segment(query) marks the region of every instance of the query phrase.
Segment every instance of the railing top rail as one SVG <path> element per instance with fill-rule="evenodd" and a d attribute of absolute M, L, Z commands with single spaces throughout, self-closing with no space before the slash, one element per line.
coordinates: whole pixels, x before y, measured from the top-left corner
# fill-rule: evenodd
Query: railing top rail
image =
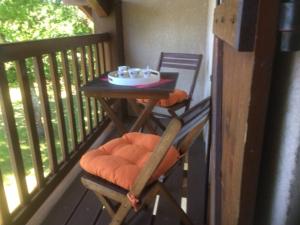
<path fill-rule="evenodd" d="M 100 33 L 102 34 L 97 34 L 78 36 L 57 38 L 40 40 L 29 41 L 19 42 L 14 43 L 0 44 L 0 62 L 5 62 L 17 60 L 51 53 L 79 47 L 87 45 L 93 44 L 104 41 L 108 41 L 112 38 L 109 33 Z"/>

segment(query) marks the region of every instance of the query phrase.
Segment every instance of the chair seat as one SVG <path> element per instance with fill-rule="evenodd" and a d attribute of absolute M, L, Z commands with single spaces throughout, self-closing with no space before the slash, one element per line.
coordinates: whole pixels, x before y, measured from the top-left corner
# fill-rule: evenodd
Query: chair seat
<path fill-rule="evenodd" d="M 155 147 L 160 142 L 160 136 L 150 134 L 134 133 L 128 133 L 119 138 L 114 139 L 94 150 L 89 151 L 83 155 L 80 161 L 80 164 L 83 169 L 89 173 L 102 178 L 125 189 L 129 190 L 132 186 L 137 176 L 151 155 Z M 179 157 L 179 153 L 174 147 L 170 147 L 165 157 L 155 172 L 152 176 L 151 181 L 158 179 L 163 174 L 175 164 Z"/>
<path fill-rule="evenodd" d="M 163 107 L 169 107 L 176 104 L 181 102 L 187 99 L 188 99 L 188 94 L 183 90 L 179 89 L 175 89 L 172 93 L 170 93 L 169 97 L 165 99 L 160 99 L 157 104 L 158 106 Z M 137 102 L 140 103 L 144 104 L 149 102 L 149 99 L 137 99 Z"/>

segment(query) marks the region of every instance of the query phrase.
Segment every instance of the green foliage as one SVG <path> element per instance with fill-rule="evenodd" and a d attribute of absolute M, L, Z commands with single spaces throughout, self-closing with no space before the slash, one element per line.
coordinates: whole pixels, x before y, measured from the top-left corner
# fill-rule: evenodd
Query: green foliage
<path fill-rule="evenodd" d="M 64 5 L 61 0 L 0 0 L 0 42 L 14 42 L 28 40 L 32 40 L 50 38 L 66 36 L 86 34 L 91 33 L 92 31 L 91 25 L 88 20 L 80 10 L 76 7 Z"/>

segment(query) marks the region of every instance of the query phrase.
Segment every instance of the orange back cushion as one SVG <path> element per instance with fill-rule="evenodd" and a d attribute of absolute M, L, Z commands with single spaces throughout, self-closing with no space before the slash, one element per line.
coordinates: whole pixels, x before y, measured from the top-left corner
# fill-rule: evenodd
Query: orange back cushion
<path fill-rule="evenodd" d="M 119 138 L 114 139 L 99 147 L 98 149 L 92 150 L 84 154 L 80 160 L 80 164 L 83 169 L 92 174 L 100 177 L 128 190 L 130 189 L 140 171 L 148 160 L 152 153 L 155 147 L 159 142 L 160 136 L 150 134 L 134 133 L 128 133 Z M 156 179 L 167 171 L 178 160 L 179 154 L 177 150 L 172 146 L 168 151 L 166 156 L 152 176 L 152 180 Z"/>

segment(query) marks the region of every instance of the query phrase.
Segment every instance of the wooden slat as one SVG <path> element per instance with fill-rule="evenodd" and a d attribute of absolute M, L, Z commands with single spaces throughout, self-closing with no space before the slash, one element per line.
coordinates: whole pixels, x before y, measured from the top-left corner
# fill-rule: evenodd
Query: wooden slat
<path fill-rule="evenodd" d="M 112 60 L 111 51 L 110 42 L 104 42 L 103 47 L 104 47 L 105 63 L 105 70 L 107 71 L 111 71 L 112 69 Z"/>
<path fill-rule="evenodd" d="M 179 58 L 181 57 L 184 58 L 197 59 L 201 56 L 196 54 L 180 53 L 162 53 L 164 58 L 166 57 L 171 58 Z"/>
<path fill-rule="evenodd" d="M 96 77 L 99 77 L 101 74 L 101 68 L 100 55 L 100 51 L 99 44 L 95 44 L 94 47 L 95 51 L 95 55 L 96 69 Z"/>
<path fill-rule="evenodd" d="M 110 40 L 110 34 L 104 33 L 105 34 L 100 34 L 79 36 L 62 38 L 49 39 L 33 41 L 19 42 L 18 43 L 2 44 L 0 46 L 0 61 L 5 62 L 17 60 L 36 56 L 46 54 L 78 47 Z"/>
<path fill-rule="evenodd" d="M 25 60 L 21 60 L 16 62 L 16 66 L 17 78 L 19 83 L 22 96 L 22 100 L 24 108 L 25 120 L 27 128 L 27 132 L 31 151 L 33 159 L 33 165 L 37 182 L 37 187 L 40 188 L 44 185 L 43 167 L 42 164 L 41 154 L 39 146 L 39 138 L 35 121 L 34 110 L 30 90 L 30 85 L 26 69 Z"/>
<path fill-rule="evenodd" d="M 87 46 L 88 60 L 89 78 L 89 80 L 93 80 L 95 77 L 94 62 L 92 46 L 88 45 L 90 46 Z M 91 99 L 91 102 L 93 110 L 93 116 L 94 126 L 96 126 L 99 119 L 97 109 L 98 108 L 97 103 L 95 98 Z"/>
<path fill-rule="evenodd" d="M 173 63 L 175 64 L 169 63 L 165 63 L 163 62 L 161 66 L 163 67 L 170 68 L 185 69 L 189 70 L 193 70 L 197 69 L 197 66 L 187 65 L 177 64 Z"/>
<path fill-rule="evenodd" d="M 63 156 L 63 160 L 66 160 L 68 157 L 68 147 L 66 131 L 64 114 L 62 101 L 61 94 L 61 89 L 59 76 L 57 70 L 58 70 L 57 65 L 56 55 L 51 53 L 49 56 L 50 74 L 52 83 L 55 102 L 57 118 L 58 128 L 58 133 L 60 141 L 60 145 Z"/>
<path fill-rule="evenodd" d="M 83 79 L 83 84 L 86 84 L 88 81 L 87 67 L 86 60 L 86 52 L 84 47 L 82 47 L 80 48 L 81 60 L 81 67 Z M 90 132 L 92 128 L 91 111 L 91 105 L 90 98 L 89 98 L 85 96 L 86 104 L 86 110 L 87 122 L 88 132 Z"/>
<path fill-rule="evenodd" d="M 16 126 L 16 122 L 14 117 L 14 113 L 11 101 L 9 92 L 9 88 L 4 68 L 4 64 L 0 63 L 0 106 L 2 111 L 2 115 L 5 126 L 6 134 L 7 141 L 9 146 L 9 151 L 11 163 L 12 168 L 15 176 L 21 203 L 22 205 L 28 201 L 28 192 L 25 177 L 25 173 L 24 166 L 20 146 L 18 134 Z"/>
<path fill-rule="evenodd" d="M 188 64 L 195 65 L 195 67 L 198 63 L 198 59 L 193 59 L 189 60 L 185 59 L 171 58 L 164 57 L 163 60 L 165 62 L 182 64 Z"/>
<path fill-rule="evenodd" d="M 36 80 L 38 84 L 41 107 L 41 110 L 43 118 L 43 123 L 46 140 L 48 153 L 49 163 L 50 168 L 51 172 L 55 173 L 57 170 L 57 158 L 55 150 L 55 147 L 53 127 L 51 120 L 50 108 L 49 103 L 49 98 L 48 96 L 46 83 L 44 69 L 41 55 L 33 58 L 35 71 L 36 79 Z"/>
<path fill-rule="evenodd" d="M 78 109 L 78 124 L 80 131 L 81 138 L 79 139 L 83 140 L 86 134 L 85 130 L 84 117 L 83 107 L 82 96 L 82 92 L 78 89 L 80 89 L 80 77 L 78 61 L 77 53 L 76 49 L 72 49 L 71 51 L 72 57 L 72 68 L 74 79 L 76 94 L 77 103 Z"/>
<path fill-rule="evenodd" d="M 102 42 L 98 44 L 99 49 L 100 63 L 101 74 L 105 73 L 106 71 L 107 73 L 105 66 L 106 62 L 105 61 L 104 46 L 103 42 Z"/>
<path fill-rule="evenodd" d="M 8 208 L 7 201 L 5 195 L 4 187 L 3 183 L 2 174 L 0 170 L 0 207 L 0 224 L 2 224 L 9 225 L 11 222 L 11 220 Z"/>
<path fill-rule="evenodd" d="M 101 77 L 99 76 L 103 73 L 100 71 L 102 71 L 100 59 L 100 51 L 99 44 L 95 44 L 95 53 L 96 69 L 96 77 Z M 97 104 L 97 109 L 98 117 L 99 121 L 98 122 L 103 118 L 102 112 L 103 112 L 102 108 L 100 104 Z"/>
<path fill-rule="evenodd" d="M 101 74 L 104 74 L 106 72 L 105 63 L 104 45 L 104 43 L 102 42 L 98 44 L 100 61 L 100 68 Z M 105 110 L 101 110 L 101 117 L 104 118 L 106 113 Z M 102 105 L 101 108 L 103 108 Z"/>
<path fill-rule="evenodd" d="M 69 121 L 69 125 L 71 136 L 73 148 L 76 148 L 77 142 L 78 142 L 77 137 L 76 127 L 75 122 L 74 108 L 73 97 L 71 87 L 71 80 L 70 75 L 68 58 L 66 50 L 61 52 L 62 61 L 62 65 L 63 77 L 66 94 L 67 113 L 68 115 Z"/>

